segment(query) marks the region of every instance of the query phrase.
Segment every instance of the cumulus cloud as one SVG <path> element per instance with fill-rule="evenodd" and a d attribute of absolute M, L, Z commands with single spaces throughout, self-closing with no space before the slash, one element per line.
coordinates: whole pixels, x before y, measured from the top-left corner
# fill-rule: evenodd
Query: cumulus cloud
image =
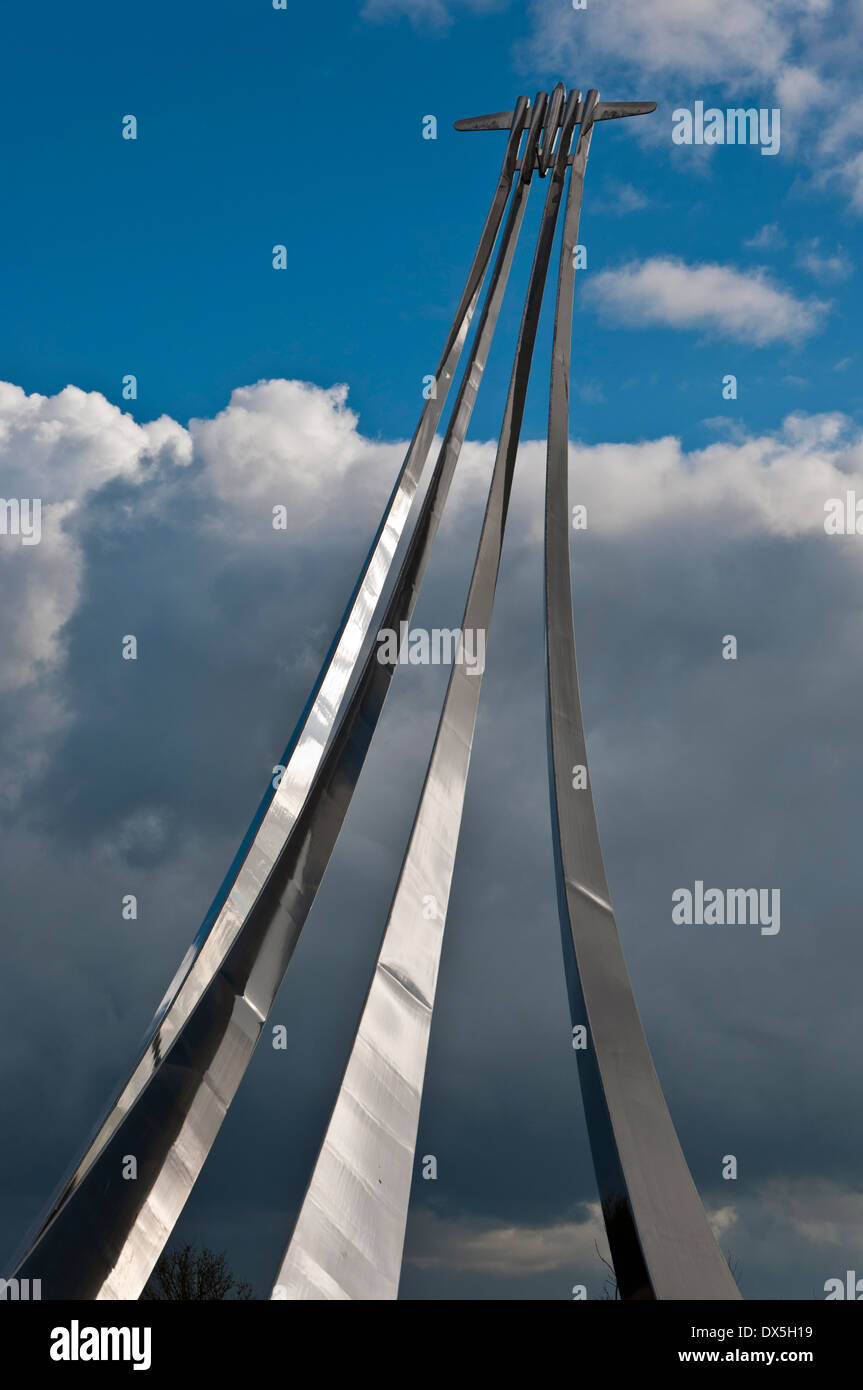
<path fill-rule="evenodd" d="M 87 503 L 110 485 L 125 484 L 121 500 L 100 508 L 100 525 L 121 533 L 134 513 L 138 524 L 163 524 L 176 506 L 180 483 L 186 489 L 196 531 L 235 556 L 291 556 L 294 566 L 323 533 L 336 554 L 356 545 L 358 520 L 370 533 L 404 455 L 405 442 L 384 443 L 364 437 L 343 385 L 324 389 L 299 381 L 267 381 L 235 390 L 227 406 L 212 419 L 192 419 L 187 429 L 166 418 L 140 426 L 99 395 L 68 388 L 54 397 L 30 396 L 8 384 L 0 385 L 0 471 L 6 496 L 35 495 L 43 499 L 42 541 L 28 548 L 12 535 L 0 539 L 0 561 L 7 600 L 0 612 L 0 636 L 4 652 L 0 693 L 30 692 L 29 718 L 12 738 L 5 789 L 17 783 L 11 767 L 18 762 L 22 780 L 44 767 L 47 741 L 67 728 L 63 681 L 64 631 L 85 597 Z M 686 452 L 673 436 L 640 443 L 572 447 L 580 494 L 598 534 L 627 534 L 643 525 L 713 524 L 719 516 L 731 533 L 791 536 L 823 529 L 824 501 L 841 494 L 863 473 L 860 439 L 842 415 L 790 416 L 778 431 Z M 602 312 L 633 316 L 640 322 L 673 322 L 708 328 L 720 315 L 724 329 L 765 341 L 795 323 L 801 333 L 815 312 L 763 281 L 716 267 L 691 267 L 654 260 L 596 276 L 588 297 Z M 453 493 L 467 508 L 478 508 L 495 449 L 491 443 L 466 445 Z M 527 442 L 521 446 L 539 476 L 544 446 Z M 273 507 L 285 507 L 285 530 L 273 533 Z M 532 531 L 539 525 L 539 511 L 525 522 Z"/>
<path fill-rule="evenodd" d="M 703 449 L 686 451 L 675 437 L 629 444 L 606 444 L 572 448 L 580 500 L 588 506 L 591 523 L 601 534 L 626 535 L 648 526 L 672 530 L 682 525 L 707 529 L 720 524 L 726 536 L 756 535 L 789 537 L 824 533 L 825 502 L 856 486 L 863 492 L 863 438 L 847 419 L 836 412 L 819 415 L 791 414 L 778 431 L 744 439 L 717 442 Z"/>
<path fill-rule="evenodd" d="M 0 611 L 0 642 L 4 657 L 0 673 L 0 691 L 19 689 L 35 681 L 41 669 L 57 662 L 61 653 L 61 631 L 79 602 L 82 565 L 81 547 L 75 536 L 75 523 L 86 497 L 117 477 L 142 482 L 161 460 L 184 466 L 191 458 L 191 442 L 185 430 L 166 417 L 142 426 L 98 394 L 69 386 L 53 397 L 26 393 L 14 384 L 0 382 L 0 482 L 4 498 L 37 499 L 41 502 L 41 540 L 37 546 L 24 546 L 16 535 L 0 536 L 0 566 L 3 574 L 4 602 Z"/>
<path fill-rule="evenodd" d="M 733 339 L 761 346 L 780 341 L 796 341 L 817 332 L 830 306 L 826 302 L 810 299 L 805 301 L 773 282 L 763 269 L 746 272 L 718 264 L 690 265 L 676 258 L 658 257 L 599 272 L 586 284 L 585 302 L 613 321 L 644 327 L 656 326 L 713 331 Z"/>
<path fill-rule="evenodd" d="M 238 526 L 259 526 L 266 513 L 270 525 L 273 505 L 290 502 L 288 528 L 338 524 L 339 514 L 352 495 L 372 489 L 395 475 L 407 446 L 367 440 L 358 430 L 358 416 L 346 406 L 348 390 L 344 384 L 323 389 L 305 382 L 275 380 L 233 390 L 228 406 L 211 420 L 190 420 L 189 430 L 195 451 L 205 470 L 204 488 L 223 504 L 218 519 L 234 536 Z"/>
<path fill-rule="evenodd" d="M 121 479 L 139 487 L 163 466 L 183 468 L 191 458 L 191 441 L 185 429 L 166 417 L 141 426 L 98 394 L 69 386 L 54 396 L 28 395 L 16 385 L 0 382 L 0 493 L 5 501 L 39 503 L 41 520 L 38 544 L 26 544 L 9 527 L 0 537 L 0 579 L 4 600 L 0 608 L 0 697 L 27 690 L 27 710 L 15 706 L 7 712 L 8 743 L 1 797 L 7 804 L 14 800 L 22 783 L 46 768 L 50 751 L 49 740 L 61 733 L 69 721 L 58 679 L 64 656 L 64 629 L 81 602 L 84 562 L 79 526 L 88 499 L 109 483 Z"/>
<path fill-rule="evenodd" d="M 729 1254 L 741 1260 L 746 1293 L 809 1296 L 853 1257 L 841 1224 L 856 1232 L 853 1203 L 818 1201 L 815 1221 L 830 1259 L 799 1232 L 798 1207 L 766 1180 L 821 1181 L 851 1192 L 860 1139 L 853 1096 L 860 954 L 854 893 L 856 805 L 859 800 L 860 538 L 824 535 L 824 501 L 863 486 L 863 437 L 848 417 L 794 414 L 774 431 L 744 432 L 694 451 L 673 437 L 571 449 L 571 498 L 588 505 L 588 531 L 574 539 L 578 637 L 591 762 L 615 906 L 646 1029 L 693 1174 Z M 4 1111 L 19 1141 L 2 1155 L 7 1196 L 0 1227 L 12 1245 L 113 1085 L 206 910 L 303 703 L 392 484 L 405 444 L 369 439 L 342 389 L 274 381 L 241 388 L 214 419 L 138 427 L 97 397 L 81 397 L 52 444 L 54 499 L 72 506 L 67 530 L 79 576 L 70 600 L 44 543 L 3 557 L 26 602 L 27 565 L 45 566 L 44 591 L 70 613 L 47 659 L 1 696 L 0 755 L 5 772 L 29 729 L 31 754 L 20 764 L 20 810 L 3 818 L 2 878 L 11 945 L 0 981 L 0 1010 L 13 1043 L 2 1052 Z M 544 443 L 525 442 L 516 478 L 439 993 L 418 1152 L 439 1155 L 441 1183 L 416 1185 L 405 1289 L 529 1289 L 564 1298 L 575 1279 L 601 1289 L 593 1179 L 573 1073 L 549 848 L 542 681 L 541 562 Z M 406 668 L 397 677 L 341 840 L 274 1014 L 297 1044 L 285 1052 L 261 1048 L 177 1235 L 219 1245 L 225 1207 L 246 1236 L 229 1233 L 237 1268 L 272 1275 L 302 1193 L 357 1019 L 433 736 L 446 671 Z M 459 621 L 495 443 L 468 444 L 419 604 L 418 623 Z M 782 932 L 774 939 L 693 932 L 684 939 L 670 921 L 670 891 L 697 878 L 782 885 Z M 799 1083 L 786 1061 L 802 1031 L 813 1124 L 799 1130 Z M 67 406 L 12 392 L 16 420 L 52 419 Z M 142 635 L 135 671 L 104 650 L 128 629 Z M 716 1156 L 744 1154 L 732 1204 Z M 139 924 L 119 926 L 122 894 L 139 894 Z M 741 660 L 722 662 L 720 637 L 740 634 Z M 54 719 L 54 745 L 32 742 L 33 729 Z M 287 506 L 288 534 L 272 530 L 271 506 Z M 433 1187 L 453 1203 L 442 1215 L 429 1212 Z"/>
<path fill-rule="evenodd" d="M 85 583 L 85 525 L 90 501 L 112 485 L 132 489 L 109 513 L 108 527 L 120 535 L 131 516 L 166 514 L 166 493 L 185 475 L 197 447 L 199 471 L 204 469 L 199 524 L 204 529 L 218 525 L 223 535 L 246 536 L 271 523 L 271 506 L 287 500 L 294 502 L 286 530 L 290 535 L 324 509 L 337 516 L 332 500 L 350 467 L 365 468 L 372 490 L 377 476 L 383 489 L 392 475 L 389 450 L 358 437 L 355 416 L 343 409 L 344 388 L 323 392 L 299 383 L 276 383 L 275 390 L 268 384 L 237 393 L 226 411 L 211 421 L 193 421 L 190 431 L 166 417 L 141 425 L 97 393 L 69 386 L 55 396 L 29 395 L 13 384 L 0 383 L 0 494 L 5 499 L 37 499 L 41 507 L 41 534 L 37 544 L 23 544 L 20 534 L 0 534 L 0 564 L 4 601 L 0 609 L 0 697 L 27 690 L 27 710 L 9 707 L 2 798 L 13 802 L 24 783 L 49 765 L 51 743 L 68 725 L 63 675 L 67 626 L 83 602 Z M 118 651 L 123 630 L 111 636 Z"/>

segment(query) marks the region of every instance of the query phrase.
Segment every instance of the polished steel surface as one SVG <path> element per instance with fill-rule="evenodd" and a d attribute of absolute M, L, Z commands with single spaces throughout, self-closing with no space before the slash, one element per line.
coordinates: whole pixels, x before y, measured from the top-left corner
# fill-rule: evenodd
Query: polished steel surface
<path fill-rule="evenodd" d="M 566 96 L 566 89 L 560 82 L 552 91 L 544 117 L 541 145 L 537 159 L 538 172 L 543 179 L 551 166 L 556 137 L 559 129 Z"/>
<path fill-rule="evenodd" d="M 574 790 L 571 771 L 587 764 L 573 630 L 567 481 L 569 385 L 576 247 L 585 170 L 595 122 L 655 111 L 655 102 L 606 103 L 559 86 L 506 112 L 456 122 L 457 130 L 510 130 L 500 178 L 428 400 L 344 617 L 282 761 L 282 779 L 268 790 L 221 888 L 153 1020 L 140 1060 L 43 1218 L 15 1274 L 41 1280 L 44 1298 L 137 1298 L 191 1191 L 251 1058 L 340 832 L 398 662 L 381 660 L 376 644 L 362 657 L 462 350 L 509 201 L 509 210 L 453 412 L 422 506 L 378 627 L 401 634 L 410 619 L 469 423 L 513 260 L 534 169 L 549 182 L 521 323 L 493 475 L 462 626 L 465 633 L 488 633 L 524 405 L 555 228 L 571 164 L 558 279 L 549 412 L 545 542 L 545 604 L 550 788 L 560 918 L 573 1024 L 585 1025 L 589 1046 L 576 1054 L 601 1202 L 622 1297 L 732 1299 L 740 1297 L 709 1226 L 670 1118 L 638 1015 L 610 901 L 591 790 Z M 272 1296 L 295 1299 L 393 1299 L 397 1294 L 431 1019 L 481 685 L 482 671 L 455 663 L 372 981 L 339 1094 Z M 138 1158 L 137 1181 L 122 1177 L 127 1155 Z"/>
<path fill-rule="evenodd" d="M 562 937 L 573 1024 L 586 1026 L 588 1047 L 577 1052 L 583 1100 L 602 1207 L 620 1294 L 626 1299 L 737 1299 L 740 1295 L 713 1234 L 684 1157 L 656 1073 L 635 1002 L 612 909 L 590 785 L 581 791 L 573 788 L 573 771 L 588 764 L 577 674 L 569 555 L 568 456 L 570 357 L 575 276 L 573 264 L 596 92 L 588 93 L 572 170 L 563 232 L 553 346 L 548 436 L 545 538 L 546 645 L 551 806 Z"/>
<path fill-rule="evenodd" d="M 17 1275 L 39 1270 L 45 1298 L 137 1298 L 200 1172 L 248 1063 L 310 907 L 341 825 L 385 694 L 382 666 L 370 670 L 373 652 L 340 720 L 337 715 L 373 618 L 466 335 L 509 198 L 527 101 L 518 102 L 497 188 L 436 377 L 438 396 L 428 399 L 385 514 L 338 633 L 282 762 L 285 770 L 276 790 L 269 789 L 212 908 L 157 1011 L 139 1062 L 27 1244 Z M 413 601 L 480 380 L 497 311 L 485 315 L 465 375 L 465 380 L 424 506 L 383 626 L 394 626 L 391 613 Z M 139 1159 L 138 1181 L 122 1179 L 122 1158 L 131 1153 Z M 498 282 L 508 274 L 511 252 L 495 268 Z"/>
<path fill-rule="evenodd" d="M 482 680 L 482 672 L 454 664 L 418 809 L 391 907 L 378 960 L 341 1087 L 272 1295 L 276 1299 L 305 1300 L 355 1299 L 382 1300 L 397 1297 L 428 1044 L 444 930 Z M 483 525 L 462 624 L 462 633 L 487 632 L 490 623 L 526 392 L 553 238 L 566 175 L 566 161 L 575 121 L 577 94 L 569 99 L 539 231 Z M 542 92 L 536 100 L 524 158 L 528 184 L 546 103 Z"/>

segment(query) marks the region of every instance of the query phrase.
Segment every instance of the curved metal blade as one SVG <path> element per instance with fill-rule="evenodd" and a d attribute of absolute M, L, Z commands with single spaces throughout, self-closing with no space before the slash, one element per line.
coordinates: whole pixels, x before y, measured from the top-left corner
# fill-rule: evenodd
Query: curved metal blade
<path fill-rule="evenodd" d="M 366 567 L 329 660 L 285 757 L 286 771 L 276 792 L 266 797 L 218 899 L 161 1007 L 140 1063 L 42 1225 L 18 1272 L 38 1268 L 46 1298 L 137 1298 L 196 1180 L 247 1066 L 311 905 L 345 816 L 392 674 L 372 653 L 325 750 L 326 739 L 366 634 L 408 511 L 404 481 L 418 464 L 420 445 L 428 449 L 441 403 L 430 427 L 421 423 Z M 479 385 L 522 217 L 509 219 L 476 338 L 443 447 L 382 625 L 396 628 L 412 608 Z M 514 127 L 490 213 L 459 311 L 471 315 L 507 203 L 521 135 L 520 123 Z M 468 327 L 466 319 L 452 335 L 444 375 L 451 375 Z M 123 1158 L 130 1153 L 139 1159 L 136 1182 L 122 1179 Z M 519 117 L 528 100 L 521 98 L 516 109 Z"/>
<path fill-rule="evenodd" d="M 551 166 L 555 141 L 557 135 L 566 98 L 566 90 L 563 83 L 558 83 L 551 93 L 544 118 L 541 146 L 537 158 L 538 173 L 544 178 Z"/>
<path fill-rule="evenodd" d="M 397 1295 L 430 1028 L 445 922 L 482 681 L 482 665 L 472 670 L 465 664 L 454 664 L 419 805 L 391 907 L 377 964 L 336 1104 L 271 1297 L 277 1299 L 395 1299 Z M 509 500 L 534 345 L 574 124 L 575 100 L 567 105 L 531 272 L 489 495 L 462 625 L 462 635 L 486 633 L 490 625 Z M 531 134 L 538 137 L 545 104 L 537 100 Z"/>
<path fill-rule="evenodd" d="M 567 469 L 568 456 L 570 352 L 573 316 L 574 268 L 584 177 L 593 124 L 590 119 L 583 122 L 573 164 L 562 241 L 553 349 L 548 436 L 545 534 L 546 642 L 550 788 L 560 919 L 573 1025 L 586 1027 L 587 1047 L 577 1051 L 580 1080 L 600 1198 L 620 1293 L 623 1298 L 734 1299 L 740 1296 L 710 1226 L 688 1168 L 656 1074 L 632 990 L 610 900 L 591 789 L 573 789 L 573 770 L 588 763 L 577 675 L 570 571 Z"/>

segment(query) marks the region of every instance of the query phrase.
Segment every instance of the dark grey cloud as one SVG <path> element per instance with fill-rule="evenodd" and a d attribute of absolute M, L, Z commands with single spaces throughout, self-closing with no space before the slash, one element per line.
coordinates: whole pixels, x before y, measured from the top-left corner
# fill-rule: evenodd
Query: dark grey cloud
<path fill-rule="evenodd" d="M 829 490 L 860 470 L 860 444 L 834 418 L 684 456 L 670 441 L 573 452 L 573 496 L 588 500 L 590 527 L 573 543 L 578 650 L 594 783 L 613 899 L 644 1023 L 685 1152 L 747 1296 L 820 1297 L 824 1281 L 860 1263 L 863 1211 L 858 1174 L 863 1141 L 856 1046 L 861 943 L 855 880 L 861 775 L 857 723 L 862 670 L 859 539 L 825 536 L 821 520 Z M 365 442 L 337 401 L 274 384 L 220 420 L 191 427 L 194 447 L 76 490 L 66 541 L 79 579 L 71 614 L 27 683 L 4 691 L 6 743 L 29 721 L 47 751 L 45 764 L 17 770 L 0 844 L 4 967 L 0 981 L 1 1246 L 12 1249 L 133 1061 L 137 1042 L 215 892 L 305 699 L 397 468 L 400 447 Z M 445 944 L 417 1151 L 438 1157 L 438 1181 L 414 1180 L 403 1297 L 568 1297 L 575 1282 L 601 1297 L 605 1271 L 592 1249 L 595 1193 L 569 1030 L 550 850 L 541 628 L 541 445 L 523 447 L 504 558 Z M 288 1027 L 286 1052 L 262 1042 L 175 1235 L 227 1248 L 236 1271 L 266 1294 L 309 1174 L 357 1022 L 435 730 L 446 670 L 404 667 L 399 673 L 332 863 L 270 1019 Z M 459 623 L 493 447 L 470 447 L 414 619 L 419 627 Z M 700 878 L 709 885 L 781 888 L 781 929 L 682 927 L 671 922 L 671 892 Z M 121 662 L 119 637 L 139 634 L 139 662 Z M 290 532 L 272 531 L 270 507 L 289 502 Z M 122 921 L 120 899 L 138 894 L 139 921 Z M 721 660 L 724 634 L 738 635 L 739 660 Z M 737 1155 L 738 1181 L 721 1180 L 723 1155 Z M 63 708 L 41 724 L 43 701 Z"/>

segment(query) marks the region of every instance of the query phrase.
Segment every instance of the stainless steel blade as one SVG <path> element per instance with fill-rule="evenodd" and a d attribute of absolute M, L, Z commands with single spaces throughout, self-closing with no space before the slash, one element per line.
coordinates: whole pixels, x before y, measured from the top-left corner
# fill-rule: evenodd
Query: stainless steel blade
<path fill-rule="evenodd" d="M 421 422 L 365 570 L 314 695 L 285 756 L 286 770 L 276 793 L 266 797 L 223 888 L 221 909 L 215 906 L 161 1006 L 141 1061 L 40 1228 L 17 1273 L 39 1267 L 45 1297 L 137 1298 L 190 1192 L 244 1072 L 315 895 L 348 806 L 385 693 L 381 668 L 370 670 L 372 655 L 327 747 L 343 693 L 357 660 L 407 514 L 405 478 L 415 492 L 421 448 L 429 448 L 441 400 L 429 428 Z M 383 625 L 399 622 L 392 614 L 412 609 L 482 373 L 521 219 L 521 211 L 509 223 L 451 423 Z M 475 305 L 509 195 L 522 131 L 515 122 L 497 189 L 457 316 L 462 315 L 449 339 L 442 370 L 448 384 Z M 122 1179 L 122 1156 L 138 1157 L 139 1177 L 133 1184 Z"/>
<path fill-rule="evenodd" d="M 545 534 L 545 606 L 550 788 L 560 919 L 573 1026 L 585 1026 L 588 1046 L 577 1051 L 581 1087 L 598 1187 L 620 1295 L 628 1299 L 734 1299 L 740 1296 L 714 1236 L 688 1168 L 656 1074 L 635 1001 L 610 900 L 589 776 L 585 789 L 574 789 L 573 772 L 588 762 L 577 674 L 570 574 L 568 492 L 569 387 L 576 249 L 585 172 L 592 131 L 590 108 L 598 93 L 589 92 L 572 168 L 562 240 L 553 347 L 548 434 Z"/>
<path fill-rule="evenodd" d="M 443 938 L 483 672 L 454 663 L 420 801 L 367 999 L 325 1138 L 273 1291 L 273 1299 L 395 1299 L 397 1295 L 428 1043 Z M 571 96 L 566 108 L 531 271 L 489 495 L 462 625 L 463 635 L 489 630 L 528 379 L 575 118 L 576 100 Z M 527 144 L 521 185 L 527 186 L 545 109 L 544 94 L 538 94 Z"/>

